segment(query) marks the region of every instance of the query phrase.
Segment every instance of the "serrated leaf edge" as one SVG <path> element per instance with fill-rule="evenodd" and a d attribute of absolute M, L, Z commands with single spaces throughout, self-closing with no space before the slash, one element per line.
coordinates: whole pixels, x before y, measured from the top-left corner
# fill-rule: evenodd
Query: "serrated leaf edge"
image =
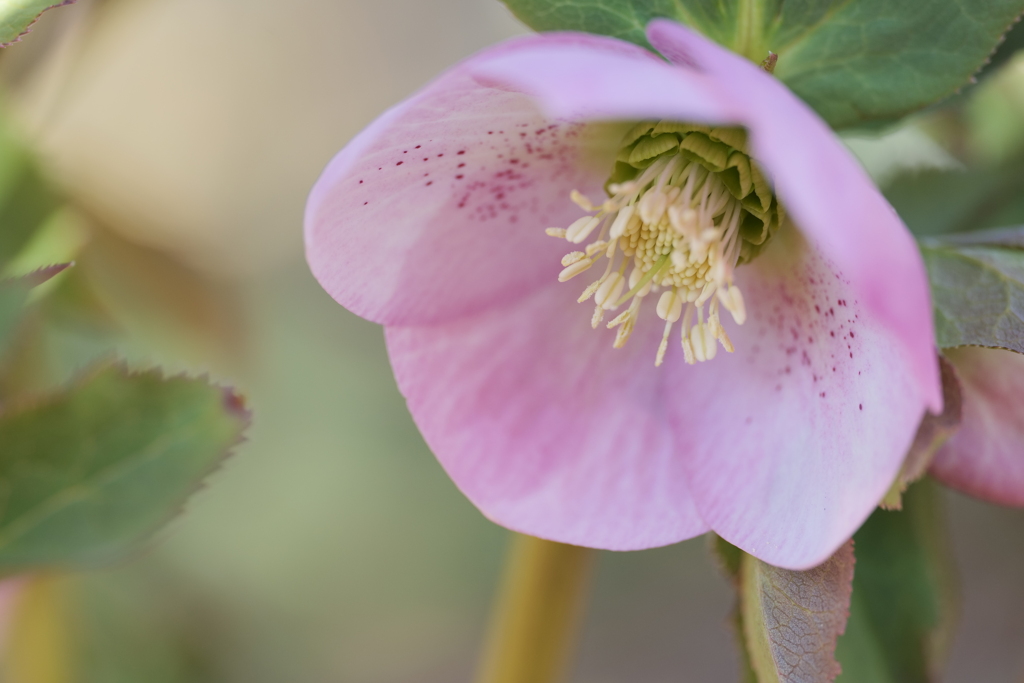
<path fill-rule="evenodd" d="M 42 9 L 31 22 L 25 26 L 23 30 L 12 40 L 5 43 L 0 43 L 0 48 L 5 48 L 21 41 L 24 36 L 31 32 L 32 27 L 46 11 L 67 5 L 74 4 L 78 0 L 64 0 Z"/>
<path fill-rule="evenodd" d="M 59 389 L 31 397 L 17 397 L 12 410 L 10 403 L 0 407 L 0 416 L 15 415 L 51 405 L 59 400 L 62 394 L 83 386 L 103 372 L 109 370 L 121 371 L 126 378 L 152 376 L 162 381 L 178 380 L 199 380 L 221 391 L 225 408 L 239 423 L 235 439 L 224 446 L 220 455 L 204 470 L 195 477 L 192 487 L 184 491 L 179 505 L 168 512 L 145 537 L 138 539 L 127 546 L 115 557 L 105 557 L 94 562 L 83 563 L 89 566 L 123 558 L 143 551 L 164 528 L 186 511 L 188 502 L 195 495 L 208 487 L 207 482 L 235 453 L 236 448 L 248 440 L 246 432 L 251 424 L 252 411 L 245 406 L 244 398 L 232 388 L 211 380 L 207 372 L 192 376 L 185 371 L 167 376 L 159 366 L 133 371 L 125 360 L 99 361 Z M 32 570 L 34 566 L 30 565 L 23 568 L 12 568 L 0 571 L 0 579 Z M 77 563 L 58 564 L 40 566 L 82 566 Z M 117 466 L 103 471 L 117 470 Z M 52 498 L 59 498 L 60 494 Z"/>

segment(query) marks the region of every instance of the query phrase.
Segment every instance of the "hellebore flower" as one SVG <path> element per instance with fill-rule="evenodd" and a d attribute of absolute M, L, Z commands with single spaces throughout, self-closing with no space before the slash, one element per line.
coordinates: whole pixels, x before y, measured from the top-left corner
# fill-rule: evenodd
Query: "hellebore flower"
<path fill-rule="evenodd" d="M 574 544 L 622 551 L 665 545 L 712 530 L 766 562 L 799 570 L 821 562 L 852 534 L 890 487 L 925 410 L 942 408 L 927 282 L 917 247 L 899 219 L 828 127 L 771 74 L 672 21 L 650 23 L 647 37 L 668 61 L 630 43 L 586 34 L 552 33 L 509 41 L 469 58 L 378 119 L 333 159 L 311 192 L 305 217 L 306 256 L 317 280 L 343 307 L 383 325 L 397 382 L 425 439 L 460 489 L 493 521 L 521 532 Z"/>
<path fill-rule="evenodd" d="M 1008 350 L 973 347 L 947 349 L 944 353 L 954 366 L 959 380 L 963 404 L 960 428 L 940 447 L 931 465 L 931 474 L 949 486 L 983 499 L 1005 505 L 1024 506 L 1024 355 Z"/>

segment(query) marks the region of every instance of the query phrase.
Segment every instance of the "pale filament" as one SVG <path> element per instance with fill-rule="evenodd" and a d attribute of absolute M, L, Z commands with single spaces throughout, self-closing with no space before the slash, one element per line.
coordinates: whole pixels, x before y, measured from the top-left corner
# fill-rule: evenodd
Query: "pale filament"
<path fill-rule="evenodd" d="M 591 324 L 596 329 L 608 311 L 615 311 L 629 301 L 627 308 L 606 323 L 608 328 L 618 328 L 613 346 L 623 347 L 634 330 L 645 296 L 657 295 L 655 314 L 666 323 L 654 364 L 662 365 L 673 326 L 681 320 L 681 344 L 686 362 L 692 364 L 714 359 L 719 343 L 729 353 L 735 349 L 720 321 L 720 308 L 725 308 L 739 326 L 746 320 L 745 303 L 733 277 L 742 244 L 739 231 L 744 209 L 716 174 L 708 172 L 703 166 L 678 154 L 659 158 L 632 181 L 608 186 L 611 197 L 599 205 L 575 190 L 570 198 L 587 213 L 567 228 L 548 228 L 547 234 L 578 244 L 593 240 L 563 257 L 559 281 L 565 282 L 585 272 L 605 258 L 603 274 L 587 286 L 578 301 L 583 302 L 593 297 L 596 304 Z"/>

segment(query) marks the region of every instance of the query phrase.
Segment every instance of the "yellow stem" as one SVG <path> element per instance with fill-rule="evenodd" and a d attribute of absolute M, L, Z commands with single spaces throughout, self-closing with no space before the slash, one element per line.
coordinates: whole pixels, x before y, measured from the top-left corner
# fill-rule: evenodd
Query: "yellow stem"
<path fill-rule="evenodd" d="M 66 582 L 60 578 L 51 576 L 37 576 L 30 578 L 21 589 L 14 606 L 11 628 L 6 649 L 6 672 L 11 683 L 70 683 L 73 679 L 70 659 L 71 651 L 66 610 Z"/>
<path fill-rule="evenodd" d="M 498 600 L 477 679 L 478 683 L 558 683 L 566 673 L 574 651 L 586 596 L 592 550 L 515 534 L 512 543 Z"/>

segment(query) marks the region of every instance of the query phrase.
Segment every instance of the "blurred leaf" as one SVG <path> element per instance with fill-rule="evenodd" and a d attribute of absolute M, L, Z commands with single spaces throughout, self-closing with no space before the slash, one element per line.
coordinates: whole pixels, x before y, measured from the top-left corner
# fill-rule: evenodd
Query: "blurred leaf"
<path fill-rule="evenodd" d="M 961 424 L 963 402 L 962 389 L 954 365 L 941 354 L 938 357 L 943 394 L 943 412 L 937 415 L 927 412 L 923 418 L 896 480 L 880 505 L 884 510 L 902 510 L 902 495 L 910 484 L 923 477 L 940 446 L 953 434 Z"/>
<path fill-rule="evenodd" d="M 59 199 L 44 179 L 37 165 L 13 135 L 0 123 L 0 270 L 13 259 L 28 242 L 35 232 L 59 206 Z"/>
<path fill-rule="evenodd" d="M 750 555 L 743 555 L 741 575 L 742 620 L 747 650 L 759 683 L 831 683 L 840 669 L 834 658 L 837 638 L 844 630 L 848 614 L 854 569 L 853 543 L 848 542 L 820 566 L 806 571 L 787 570 L 769 565 Z"/>
<path fill-rule="evenodd" d="M 29 28 L 44 11 L 57 7 L 74 3 L 76 0 L 64 0 L 58 3 L 51 0 L 0 0 L 0 47 L 7 47 L 29 31 Z"/>
<path fill-rule="evenodd" d="M 30 407 L 0 415 L 0 573 L 13 573 L 43 566 L 92 565 L 121 555 L 168 520 L 237 441 L 249 420 L 238 396 L 199 379 L 176 377 L 165 379 L 156 370 L 134 375 L 119 366 L 108 366 L 64 393 Z"/>
<path fill-rule="evenodd" d="M 1010 349 L 1024 354 L 1024 249 L 989 245 L 960 245 L 949 242 L 931 241 L 921 246 L 932 289 L 937 341 L 941 349 L 967 345 Z M 1024 228 L 1019 228 L 1017 232 L 1024 233 Z"/>
<path fill-rule="evenodd" d="M 720 568 L 739 593 L 744 552 L 738 548 L 729 543 L 713 532 L 709 532 L 708 536 L 710 553 Z M 740 674 L 739 679 L 741 683 L 758 683 L 757 675 L 754 671 L 749 652 L 745 642 L 742 604 L 737 595 L 737 599 L 729 616 L 729 625 L 731 629 L 739 651 L 739 662 Z"/>
<path fill-rule="evenodd" d="M 838 640 L 837 655 L 843 670 L 836 683 L 929 683 L 938 680 L 956 613 L 955 577 L 941 510 L 941 492 L 933 482 L 924 479 L 906 491 L 903 512 L 876 511 L 855 535 L 857 563 L 847 632 Z"/>
<path fill-rule="evenodd" d="M 24 276 L 0 281 L 0 356 L 2 356 L 12 335 L 20 321 L 23 309 L 32 288 L 46 281 L 66 269 L 71 264 L 59 264 L 37 270 Z"/>
<path fill-rule="evenodd" d="M 239 303 L 236 289 L 231 285 L 196 272 L 162 252 L 130 243 L 101 226 L 93 232 L 93 238 L 77 260 L 97 301 L 133 342 L 143 348 L 145 357 L 157 356 L 207 364 L 215 359 L 219 367 L 231 368 L 245 363 L 251 339 L 246 332 L 245 310 Z"/>
<path fill-rule="evenodd" d="M 74 645 L 75 683 L 223 683 L 223 672 L 215 669 L 214 654 L 223 644 L 223 615 L 207 596 L 193 595 L 194 586 L 182 587 L 160 575 L 148 575 L 132 562 L 116 570 L 73 575 L 70 587 L 71 634 Z"/>
<path fill-rule="evenodd" d="M 961 170 L 930 170 L 901 176 L 887 186 L 885 192 L 887 198 L 913 233 L 919 236 L 944 235 L 948 233 L 972 231 L 1000 226 L 1024 224 L 1024 158 L 1019 158 L 992 168 Z"/>
<path fill-rule="evenodd" d="M 710 0 L 503 0 L 517 17 L 537 31 L 574 30 L 610 35 L 648 47 L 643 28 L 652 18 L 667 17 L 684 23 L 758 63 L 771 51 L 779 55 L 775 74 L 836 128 L 893 120 L 954 93 L 983 65 L 1015 18 L 1024 11 L 1022 0 L 992 0 L 982 3 L 953 0 L 920 0 L 914 3 L 885 0 L 806 0 L 797 4 L 771 0 L 726 3 Z"/>

